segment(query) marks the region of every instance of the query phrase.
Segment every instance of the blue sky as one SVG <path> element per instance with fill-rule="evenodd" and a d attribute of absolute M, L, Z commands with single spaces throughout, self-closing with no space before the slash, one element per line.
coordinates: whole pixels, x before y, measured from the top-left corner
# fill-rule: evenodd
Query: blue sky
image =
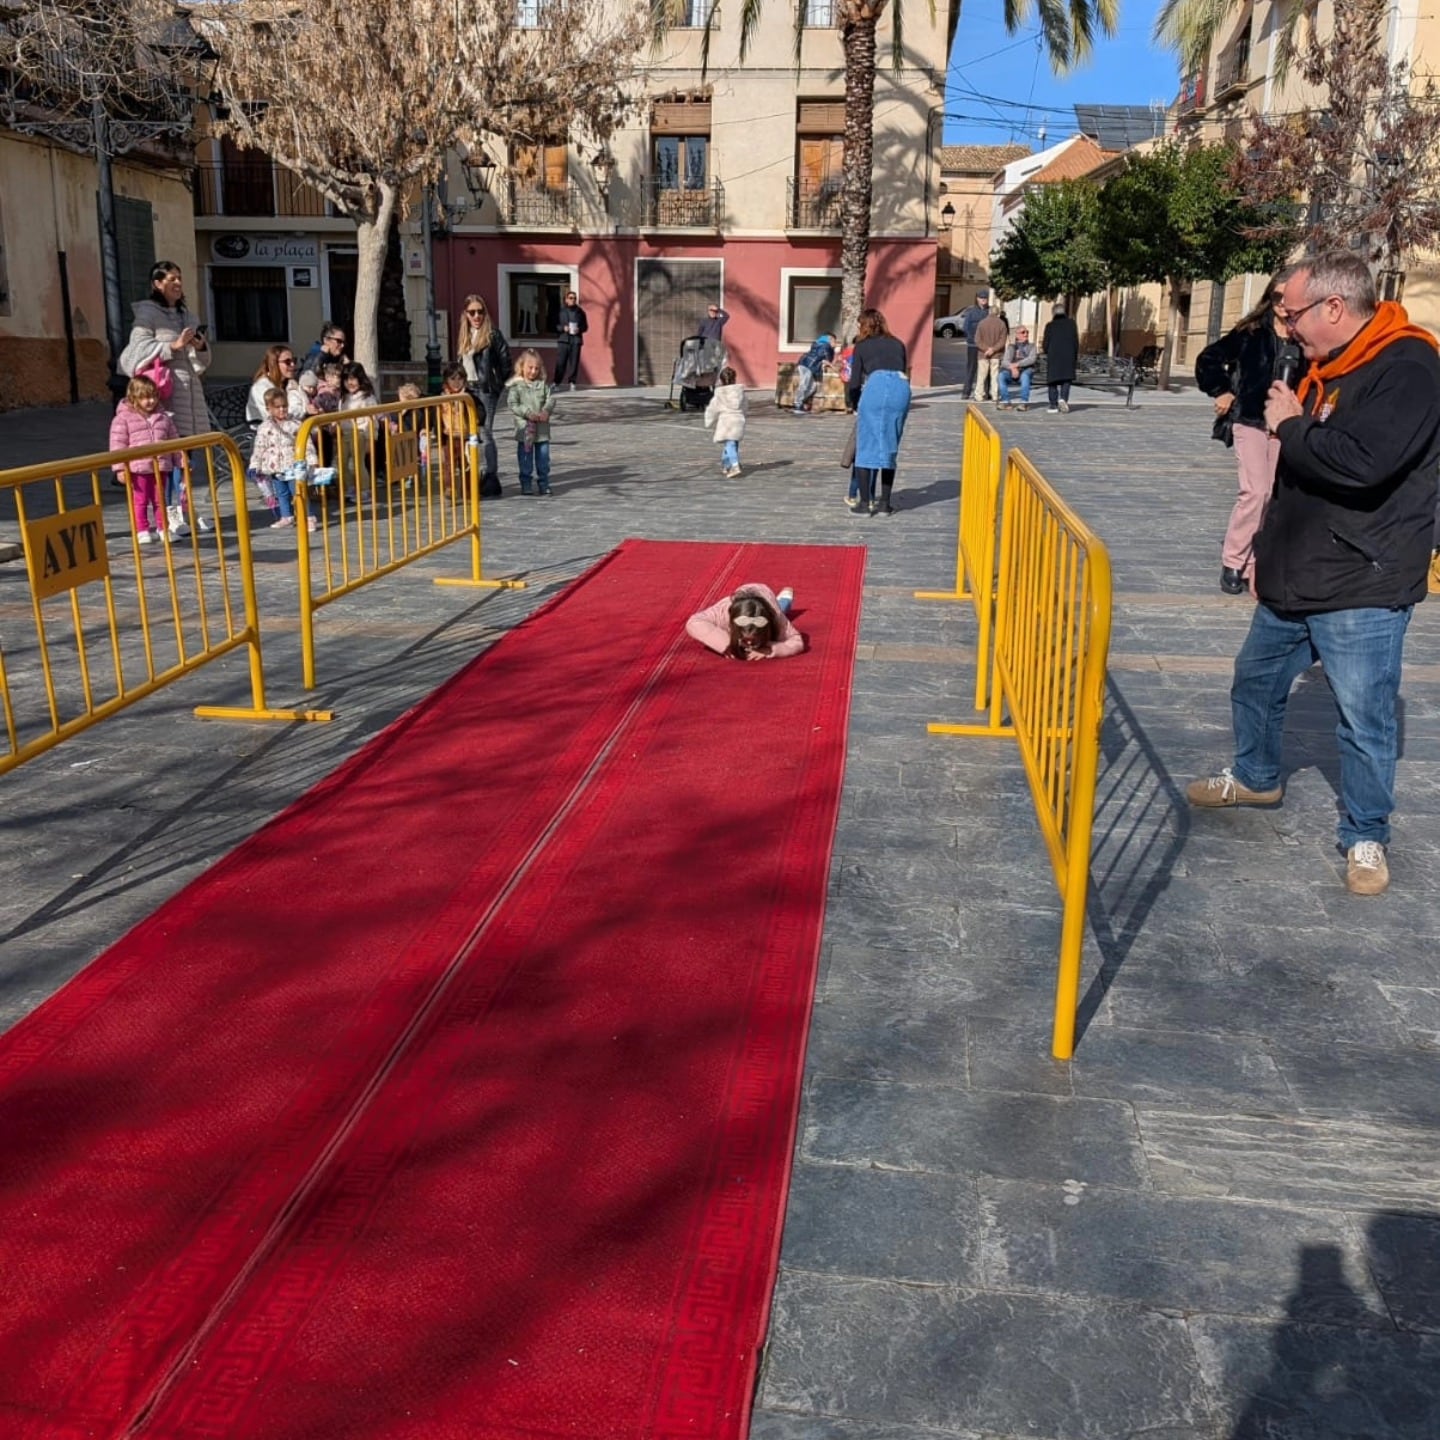
<path fill-rule="evenodd" d="M 951 59 L 943 144 L 1020 142 L 1043 149 L 1038 130 L 1045 126 L 1044 144 L 1052 144 L 1075 132 L 1074 103 L 1147 105 L 1156 100 L 1167 105 L 1179 91 L 1178 72 L 1173 54 L 1153 47 L 1150 36 L 1160 0 L 1121 0 L 1118 32 L 1113 39 L 1100 38 L 1089 61 L 1067 78 L 1055 77 L 1040 46 L 1037 26 L 1012 36 L 1004 29 L 1001 0 L 964 0 Z"/>

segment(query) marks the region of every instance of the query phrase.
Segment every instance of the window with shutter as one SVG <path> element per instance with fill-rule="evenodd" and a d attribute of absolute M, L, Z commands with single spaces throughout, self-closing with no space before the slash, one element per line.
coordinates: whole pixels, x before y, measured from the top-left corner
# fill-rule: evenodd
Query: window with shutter
<path fill-rule="evenodd" d="M 150 272 L 156 262 L 153 211 L 148 201 L 115 195 L 114 204 L 122 315 L 128 333 L 131 304 L 147 296 L 150 291 Z M 97 194 L 97 226 L 99 201 Z"/>

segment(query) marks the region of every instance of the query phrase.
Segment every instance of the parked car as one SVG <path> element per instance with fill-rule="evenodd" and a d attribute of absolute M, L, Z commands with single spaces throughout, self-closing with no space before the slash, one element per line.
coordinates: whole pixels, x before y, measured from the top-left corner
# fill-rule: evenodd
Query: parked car
<path fill-rule="evenodd" d="M 961 333 L 961 325 L 962 311 L 954 314 L 936 318 L 933 323 L 933 334 L 945 338 L 953 338 Z"/>

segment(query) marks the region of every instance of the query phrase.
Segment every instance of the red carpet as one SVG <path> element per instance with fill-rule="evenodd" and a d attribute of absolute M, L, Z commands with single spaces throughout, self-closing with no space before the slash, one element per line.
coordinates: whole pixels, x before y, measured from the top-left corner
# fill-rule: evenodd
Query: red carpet
<path fill-rule="evenodd" d="M 863 551 L 629 542 L 122 941 L 0 1042 L 0 1436 L 254 1437 L 258 1440 L 743 1435 L 774 1269 L 843 758 Z M 795 585 L 806 656 L 759 666 L 723 661 L 682 636 L 683 617 L 748 578 Z"/>

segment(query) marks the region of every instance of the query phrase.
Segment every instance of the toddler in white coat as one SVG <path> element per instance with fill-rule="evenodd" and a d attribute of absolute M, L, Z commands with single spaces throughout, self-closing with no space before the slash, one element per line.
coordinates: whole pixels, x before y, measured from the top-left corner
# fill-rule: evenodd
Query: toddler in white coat
<path fill-rule="evenodd" d="M 723 445 L 721 464 L 723 475 L 727 478 L 738 477 L 741 473 L 739 446 L 746 429 L 746 393 L 744 387 L 736 383 L 736 371 L 728 366 L 721 370 L 718 377 L 719 383 L 705 411 L 704 422 L 707 428 L 714 428 L 714 441 Z"/>

